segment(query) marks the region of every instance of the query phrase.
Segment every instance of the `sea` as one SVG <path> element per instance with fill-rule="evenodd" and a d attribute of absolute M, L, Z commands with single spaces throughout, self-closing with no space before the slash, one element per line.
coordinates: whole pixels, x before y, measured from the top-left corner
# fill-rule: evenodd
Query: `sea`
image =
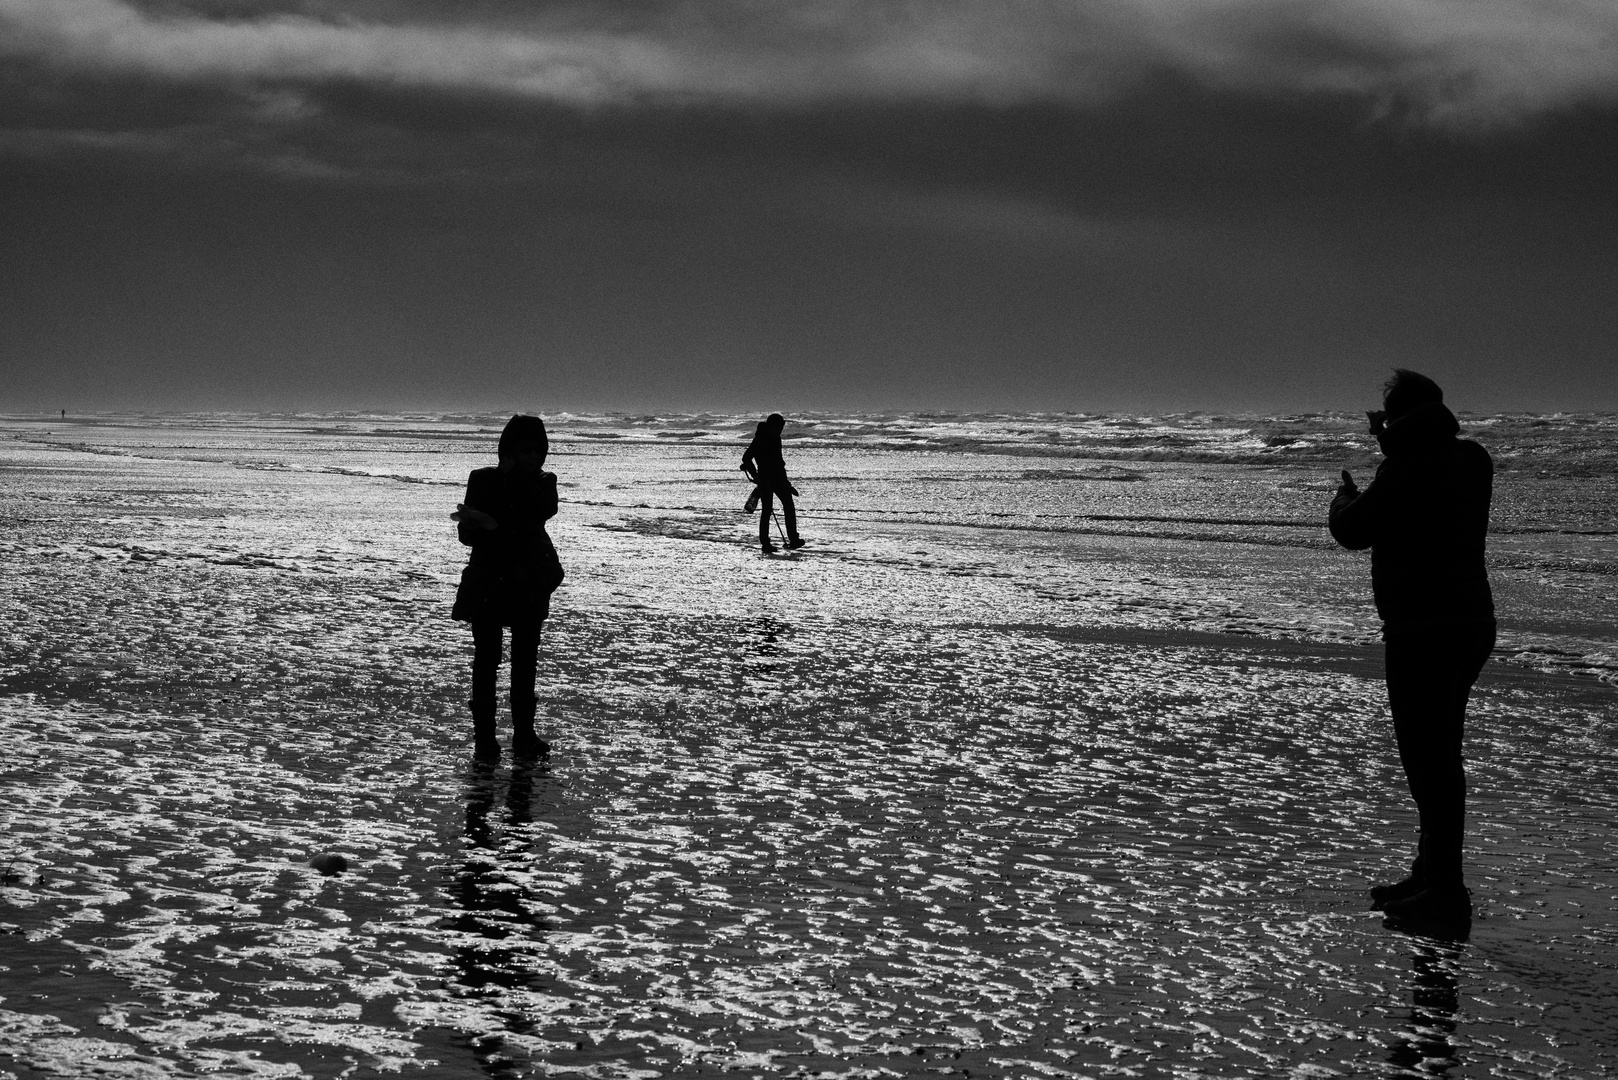
<path fill-rule="evenodd" d="M 1618 415 L 1460 415 L 1497 465 L 1488 558 L 1502 633 L 1469 709 L 1468 878 L 1477 911 L 1468 935 L 1430 936 L 1383 923 L 1364 890 L 1405 872 L 1416 826 L 1391 737 L 1367 555 L 1337 548 L 1324 521 L 1341 469 L 1366 482 L 1380 459 L 1362 415 L 793 414 L 784 438 L 805 548 L 764 555 L 738 463 L 757 416 L 545 414 L 563 504 L 550 529 L 567 572 L 543 636 L 538 692 L 548 761 L 474 763 L 467 712 L 471 634 L 449 614 L 464 555 L 450 520 L 470 470 L 491 464 L 504 413 L 3 415 L 0 424 L 0 1079 L 270 1077 L 1608 1077 L 1618 1074 Z M 334 852 L 348 868 L 323 874 L 309 860 Z"/>

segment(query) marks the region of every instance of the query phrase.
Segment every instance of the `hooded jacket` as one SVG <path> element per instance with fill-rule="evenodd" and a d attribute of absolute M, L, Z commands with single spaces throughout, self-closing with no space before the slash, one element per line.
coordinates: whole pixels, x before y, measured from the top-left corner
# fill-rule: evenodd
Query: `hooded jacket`
<path fill-rule="evenodd" d="M 757 476 L 761 484 L 767 486 L 778 486 L 787 479 L 781 432 L 763 421 L 757 425 L 754 437 L 744 452 L 742 459 L 742 469 Z"/>
<path fill-rule="evenodd" d="M 1459 426 L 1453 414 L 1442 403 L 1432 402 L 1417 407 L 1387 426 L 1378 439 L 1385 457 L 1371 484 L 1361 491 L 1341 491 L 1332 502 L 1329 517 L 1330 534 L 1344 547 L 1356 550 L 1371 548 L 1373 593 L 1387 635 L 1492 619 L 1494 608 L 1484 557 L 1492 490 L 1493 464 L 1486 450 L 1475 442 L 1458 438 Z"/>

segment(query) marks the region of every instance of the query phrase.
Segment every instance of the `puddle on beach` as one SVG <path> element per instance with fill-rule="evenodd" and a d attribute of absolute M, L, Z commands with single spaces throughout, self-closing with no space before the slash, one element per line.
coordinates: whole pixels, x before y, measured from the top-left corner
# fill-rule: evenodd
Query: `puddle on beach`
<path fill-rule="evenodd" d="M 540 689 L 549 763 L 474 767 L 464 717 L 468 636 L 445 616 L 461 554 L 444 519 L 485 447 L 429 455 L 421 438 L 354 455 L 260 432 L 256 450 L 206 448 L 194 432 L 146 433 L 88 451 L 0 443 L 6 574 L 0 587 L 0 1076 L 662 1076 L 1605 1076 L 1618 1069 L 1611 987 L 1618 983 L 1618 766 L 1613 689 L 1600 681 L 1602 609 L 1544 571 L 1499 571 L 1503 594 L 1543 613 L 1541 639 L 1578 663 L 1505 657 L 1479 683 L 1469 729 L 1471 881 L 1479 915 L 1464 943 L 1389 931 L 1363 904 L 1366 884 L 1400 872 L 1413 828 L 1386 726 L 1362 563 L 1309 535 L 1181 520 L 1179 536 L 998 529 L 940 516 L 941 481 L 909 503 L 917 522 L 850 514 L 893 458 L 827 450 L 815 470 L 858 480 L 805 484 L 805 554 L 764 560 L 745 544 L 751 520 L 725 508 L 738 485 L 648 499 L 609 484 L 729 477 L 730 452 L 558 445 L 566 504 L 556 532 L 570 576 L 545 637 Z M 1105 490 L 1074 513 L 1170 506 L 1212 466 L 1137 462 L 1144 479 L 1065 479 Z M 1323 499 L 1246 466 L 1218 474 L 1232 504 L 1179 515 L 1233 521 L 1261 486 L 1277 521 Z M 307 861 L 331 850 L 350 868 L 326 877 Z M 1051 467 L 1004 457 L 1009 477 Z M 814 490 L 845 513 L 815 517 Z"/>

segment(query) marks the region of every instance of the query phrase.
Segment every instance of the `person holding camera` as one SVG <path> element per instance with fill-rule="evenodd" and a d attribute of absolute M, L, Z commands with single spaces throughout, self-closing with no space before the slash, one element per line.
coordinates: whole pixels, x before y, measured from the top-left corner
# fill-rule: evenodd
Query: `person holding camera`
<path fill-rule="evenodd" d="M 534 732 L 537 703 L 535 684 L 541 628 L 549 612 L 550 596 L 565 576 L 545 525 L 558 511 L 557 477 L 542 469 L 548 454 L 548 437 L 541 417 L 517 414 L 506 424 L 498 442 L 498 465 L 471 472 L 464 501 L 453 515 L 461 543 L 472 549 L 451 610 L 453 619 L 471 623 L 474 647 L 471 702 L 475 758 L 486 761 L 497 760 L 501 749 L 496 737 L 496 685 L 505 629 L 510 628 L 510 702 L 513 726 L 512 753 L 519 758 L 544 757 L 550 746 Z"/>
<path fill-rule="evenodd" d="M 1465 712 L 1469 694 L 1496 641 L 1495 611 L 1484 559 L 1492 490 L 1493 460 L 1479 443 L 1458 438 L 1459 424 L 1444 402 L 1441 388 L 1429 378 L 1401 368 L 1384 387 L 1384 410 L 1366 414 L 1385 456 L 1372 482 L 1362 491 L 1346 469 L 1329 511 L 1330 534 L 1347 549 L 1371 549 L 1372 592 L 1383 623 L 1386 687 L 1400 759 L 1420 818 L 1418 853 L 1408 877 L 1371 890 L 1373 906 L 1400 920 L 1460 922 L 1471 918 L 1471 896 L 1463 884 L 1462 857 L 1466 786 L 1462 749 Z"/>

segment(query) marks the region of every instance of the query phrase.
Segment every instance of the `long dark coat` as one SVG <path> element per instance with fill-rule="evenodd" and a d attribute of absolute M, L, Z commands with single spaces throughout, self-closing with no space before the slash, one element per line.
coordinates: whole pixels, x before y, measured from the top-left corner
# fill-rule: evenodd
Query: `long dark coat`
<path fill-rule="evenodd" d="M 494 519 L 499 527 L 490 531 L 465 520 L 457 523 L 460 542 L 471 548 L 469 563 L 463 571 L 452 612 L 453 619 L 473 623 L 497 623 L 506 627 L 528 627 L 542 622 L 548 615 L 550 595 L 563 579 L 563 570 L 544 525 L 558 510 L 556 475 L 544 472 L 534 476 L 488 467 L 471 472 L 463 504 Z"/>

